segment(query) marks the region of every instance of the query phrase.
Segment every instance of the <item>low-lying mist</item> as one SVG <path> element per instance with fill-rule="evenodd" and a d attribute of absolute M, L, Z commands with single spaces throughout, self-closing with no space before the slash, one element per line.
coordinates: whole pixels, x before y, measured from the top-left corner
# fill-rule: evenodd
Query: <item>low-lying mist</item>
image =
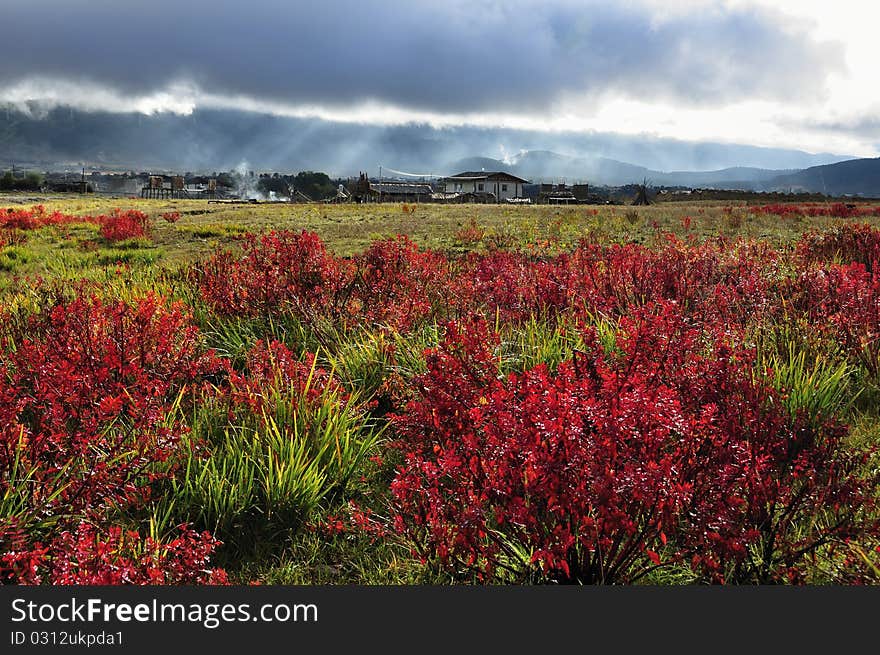
<path fill-rule="evenodd" d="M 438 128 L 420 124 L 379 126 L 282 117 L 237 111 L 197 111 L 187 116 L 165 113 L 156 115 L 93 113 L 57 107 L 42 116 L 29 115 L 13 109 L 0 110 L 0 167 L 18 163 L 57 167 L 87 165 L 128 168 L 162 168 L 181 171 L 237 170 L 244 163 L 246 169 L 287 171 L 316 170 L 335 176 L 357 175 L 361 170 L 376 178 L 380 169 L 443 175 L 458 172 L 457 166 L 480 164 L 478 157 L 493 158 L 486 164 L 518 167 L 528 176 L 593 176 L 603 159 L 613 159 L 660 171 L 713 170 L 736 166 L 776 169 L 794 169 L 843 160 L 849 157 L 743 145 L 690 142 L 644 136 L 630 136 L 595 132 L 559 133 L 470 127 Z"/>

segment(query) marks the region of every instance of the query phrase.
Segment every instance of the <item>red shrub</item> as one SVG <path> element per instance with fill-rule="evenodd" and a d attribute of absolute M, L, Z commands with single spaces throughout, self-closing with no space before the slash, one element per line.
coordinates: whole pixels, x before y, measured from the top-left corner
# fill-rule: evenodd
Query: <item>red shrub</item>
<path fill-rule="evenodd" d="M 242 245 L 242 255 L 238 258 L 227 252 L 215 253 L 196 274 L 203 298 L 219 313 L 249 316 L 267 316 L 289 313 L 308 319 L 323 313 L 336 313 L 347 299 L 351 274 L 350 266 L 332 256 L 316 234 L 307 232 L 274 231 L 264 235 L 247 235 Z"/>
<path fill-rule="evenodd" d="M 757 214 L 761 214 L 774 215 L 782 217 L 795 216 L 803 216 L 805 212 L 803 207 L 795 204 L 789 204 L 775 203 L 766 205 L 753 207 L 751 211 Z"/>
<path fill-rule="evenodd" d="M 281 231 L 259 236 L 250 235 L 245 239 L 241 256 L 237 257 L 227 252 L 215 253 L 196 275 L 203 297 L 220 313 L 250 316 L 291 314 L 310 321 L 318 318 L 337 321 L 362 320 L 386 324 L 398 329 L 406 329 L 448 307 L 456 290 L 451 287 L 450 262 L 439 253 L 421 250 L 405 236 L 375 242 L 363 253 L 352 260 L 334 257 L 315 233 Z"/>
<path fill-rule="evenodd" d="M 382 323 L 403 330 L 441 310 L 451 302 L 449 298 L 450 268 L 448 260 L 440 254 L 432 251 L 423 251 L 405 236 L 374 242 L 365 252 L 355 258 L 357 273 L 351 296 L 359 304 L 354 310 L 369 321 Z"/>
<path fill-rule="evenodd" d="M 181 217 L 179 212 L 176 211 L 172 212 L 166 212 L 161 215 L 164 220 L 169 223 L 176 223 Z"/>
<path fill-rule="evenodd" d="M 416 381 L 421 393 L 395 421 L 406 460 L 392 484 L 396 529 L 451 568 L 467 567 L 485 576 L 526 568 L 543 579 L 592 583 L 631 582 L 664 563 L 686 562 L 710 579 L 737 581 L 797 580 L 807 555 L 815 553 L 823 543 L 877 527 L 861 523 L 862 509 L 871 503 L 871 482 L 862 482 L 854 473 L 863 458 L 845 455 L 840 443 L 846 431 L 832 424 L 816 430 L 788 416 L 769 388 L 753 380 L 750 353 L 729 347 L 720 324 L 707 328 L 687 321 L 673 303 L 638 311 L 634 319 L 624 319 L 616 353 L 604 354 L 599 346 L 561 365 L 553 375 L 543 366 L 501 380 L 498 376 L 493 348 L 496 338 L 481 319 L 449 327 L 444 344 L 428 355 L 428 373 Z M 829 513 L 826 523 L 813 521 L 819 511 Z M 800 534 L 793 524 L 813 526 Z"/>
<path fill-rule="evenodd" d="M 113 508 L 137 507 L 148 497 L 151 483 L 161 475 L 156 466 L 174 454 L 183 426 L 171 411 L 177 397 L 215 365 L 211 357 L 200 354 L 198 332 L 178 305 L 169 305 L 152 295 L 131 302 L 107 302 L 81 295 L 37 313 L 18 326 L 10 324 L 0 343 L 0 470 L 27 473 L 28 482 L 0 477 L 0 494 L 19 494 L 26 511 L 17 517 L 3 517 L 0 527 L 0 552 L 7 550 L 9 540 L 30 522 L 59 529 L 84 515 L 100 523 Z"/>
<path fill-rule="evenodd" d="M 486 234 L 485 229 L 479 226 L 474 218 L 471 218 L 465 225 L 456 231 L 455 236 L 456 240 L 461 243 L 467 245 L 473 245 L 481 242 Z"/>
<path fill-rule="evenodd" d="M 503 320 L 518 320 L 536 314 L 551 313 L 564 309 L 568 304 L 567 270 L 568 258 L 564 256 L 557 258 L 537 259 L 518 253 L 496 250 L 484 255 L 471 254 L 464 263 L 456 281 L 457 305 L 461 312 L 484 310 L 491 314 L 498 314 Z"/>
<path fill-rule="evenodd" d="M 871 375 L 880 377 L 880 272 L 870 273 L 861 262 L 845 265 L 832 264 L 820 267 L 813 266 L 781 286 L 779 295 L 784 298 L 789 320 L 802 320 L 809 324 L 813 333 L 829 338 L 841 346 L 846 356 L 855 364 L 863 364 Z"/>
<path fill-rule="evenodd" d="M 848 223 L 820 231 L 814 230 L 803 234 L 796 244 L 796 254 L 801 264 L 806 265 L 813 263 L 829 263 L 837 261 L 843 264 L 860 263 L 867 267 L 868 271 L 877 270 L 877 263 L 880 258 L 880 231 L 867 224 Z"/>
<path fill-rule="evenodd" d="M 615 316 L 627 314 L 633 309 L 649 303 L 670 300 L 679 302 L 683 310 L 692 313 L 713 315 L 723 310 L 728 321 L 737 325 L 743 324 L 766 302 L 769 284 L 777 267 L 778 255 L 770 248 L 758 243 L 720 239 L 695 246 L 668 235 L 664 246 L 657 249 L 631 244 L 606 247 L 586 243 L 577 248 L 568 261 L 562 256 L 558 261 L 566 266 L 568 304 L 574 309 Z"/>
<path fill-rule="evenodd" d="M 27 210 L 17 210 L 9 207 L 2 216 L 2 227 L 9 229 L 29 230 L 37 227 L 38 223 L 37 219 L 33 215 L 33 213 Z"/>
<path fill-rule="evenodd" d="M 779 203 L 753 207 L 752 211 L 759 214 L 770 214 L 784 217 L 789 216 L 809 216 L 814 217 L 823 216 L 839 218 L 855 218 L 869 216 L 880 216 L 880 207 L 863 206 L 837 202 L 839 203 L 825 204 L 809 203 L 805 205 Z"/>
<path fill-rule="evenodd" d="M 182 529 L 179 537 L 167 542 L 158 542 L 148 537 L 144 539 L 136 532 L 123 530 L 117 527 L 101 530 L 87 523 L 79 523 L 74 532 L 64 531 L 46 545 L 36 544 L 27 550 L 13 551 L 0 557 L 0 573 L 5 569 L 7 578 L 21 584 L 80 585 L 163 585 L 196 584 L 226 584 L 227 580 L 224 570 L 207 568 L 210 555 L 219 544 L 209 533 Z"/>
<path fill-rule="evenodd" d="M 37 205 L 29 209 L 8 208 L 0 211 L 0 228 L 31 230 L 47 226 L 61 226 L 76 223 L 92 223 L 100 225 L 103 217 L 82 216 L 68 215 L 56 210 L 51 213 L 47 213 L 43 205 Z"/>
<path fill-rule="evenodd" d="M 141 211 L 133 210 L 121 211 L 117 209 L 109 215 L 99 217 L 101 227 L 100 232 L 102 238 L 112 242 L 123 241 L 129 239 L 147 237 L 152 226 L 149 217 Z"/>
<path fill-rule="evenodd" d="M 569 310 L 624 315 L 635 307 L 666 299 L 677 300 L 691 312 L 716 311 L 716 303 L 723 302 L 732 321 L 744 322 L 766 302 L 770 279 L 775 279 L 779 255 L 766 245 L 744 241 L 731 242 L 721 239 L 696 246 L 668 236 L 665 244 L 657 250 L 634 244 L 605 247 L 584 243 L 571 254 L 537 256 L 498 250 L 485 254 L 472 253 L 458 261 L 429 250 L 421 250 L 404 236 L 377 242 L 352 261 L 333 257 L 314 233 L 275 232 L 260 237 L 249 236 L 239 257 L 227 252 L 216 253 L 196 275 L 204 298 L 220 313 L 253 316 L 291 314 L 308 319 L 320 318 L 337 321 L 364 320 L 406 330 L 421 321 L 481 311 L 509 321 Z"/>

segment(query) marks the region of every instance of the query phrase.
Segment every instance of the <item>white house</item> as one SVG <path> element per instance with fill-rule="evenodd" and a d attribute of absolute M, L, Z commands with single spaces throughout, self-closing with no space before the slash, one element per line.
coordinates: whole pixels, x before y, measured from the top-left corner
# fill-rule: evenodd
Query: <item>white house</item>
<path fill-rule="evenodd" d="M 501 202 L 510 198 L 522 198 L 523 185 L 529 183 L 528 181 L 505 172 L 482 172 L 463 172 L 443 179 L 446 185 L 446 193 L 471 193 L 477 196 L 483 196 L 490 200 Z"/>

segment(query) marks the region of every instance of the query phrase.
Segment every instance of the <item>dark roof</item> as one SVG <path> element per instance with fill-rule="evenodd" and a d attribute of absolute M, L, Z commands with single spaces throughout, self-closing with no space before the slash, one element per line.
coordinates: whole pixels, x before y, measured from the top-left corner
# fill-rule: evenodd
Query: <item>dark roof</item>
<path fill-rule="evenodd" d="M 370 182 L 371 190 L 382 193 L 415 195 L 430 194 L 434 191 L 431 186 L 427 184 L 405 183 L 394 183 L 384 182 L 382 183 Z"/>
<path fill-rule="evenodd" d="M 528 180 L 523 179 L 506 172 L 500 171 L 491 172 L 481 171 L 479 172 L 464 172 L 448 177 L 442 179 L 447 180 L 482 180 L 503 181 L 526 184 Z"/>

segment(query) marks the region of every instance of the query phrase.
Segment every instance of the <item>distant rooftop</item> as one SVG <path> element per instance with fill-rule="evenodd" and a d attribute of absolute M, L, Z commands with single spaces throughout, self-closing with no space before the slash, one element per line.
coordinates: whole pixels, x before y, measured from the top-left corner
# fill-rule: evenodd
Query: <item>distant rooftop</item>
<path fill-rule="evenodd" d="M 486 180 L 510 182 L 525 184 L 529 184 L 529 181 L 513 175 L 509 173 L 501 171 L 496 171 L 492 172 L 484 171 L 476 172 L 468 171 L 444 178 L 444 180 Z"/>
<path fill-rule="evenodd" d="M 401 194 L 430 195 L 433 190 L 431 186 L 427 184 L 396 182 L 381 182 L 379 183 L 370 181 L 370 187 L 373 191 L 383 193 Z"/>

